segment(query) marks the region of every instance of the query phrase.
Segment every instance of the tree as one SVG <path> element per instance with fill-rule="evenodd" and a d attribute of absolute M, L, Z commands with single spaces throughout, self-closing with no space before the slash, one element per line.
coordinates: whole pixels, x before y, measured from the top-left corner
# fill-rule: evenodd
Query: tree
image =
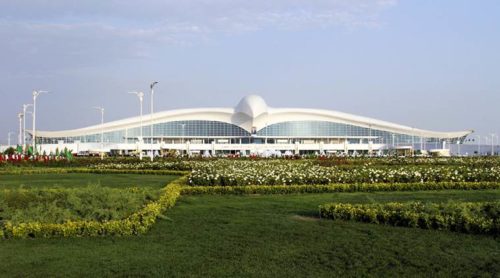
<path fill-rule="evenodd" d="M 8 155 L 12 155 L 15 154 L 15 149 L 12 147 L 7 148 L 4 152 L 4 154 Z"/>

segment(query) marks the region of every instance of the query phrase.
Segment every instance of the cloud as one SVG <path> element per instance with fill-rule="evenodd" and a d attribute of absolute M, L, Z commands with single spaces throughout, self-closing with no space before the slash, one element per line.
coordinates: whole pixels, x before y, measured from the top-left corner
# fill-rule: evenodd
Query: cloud
<path fill-rule="evenodd" d="M 107 61 L 115 61 L 119 59 L 147 59 L 151 54 L 153 48 L 159 45 L 186 44 L 193 44 L 221 34 L 239 34 L 267 29 L 286 30 L 296 30 L 339 27 L 344 28 L 362 28 L 380 26 L 379 16 L 384 10 L 396 4 L 395 0 L 271 0 L 199 0 L 167 1 L 155 0 L 138 2 L 121 0 L 107 1 L 90 0 L 86 1 L 52 0 L 19 0 L 5 2 L 0 12 L 0 36 L 3 42 L 0 48 L 0 59 L 13 62 L 8 69 L 44 68 L 44 61 L 53 68 L 85 66 Z"/>

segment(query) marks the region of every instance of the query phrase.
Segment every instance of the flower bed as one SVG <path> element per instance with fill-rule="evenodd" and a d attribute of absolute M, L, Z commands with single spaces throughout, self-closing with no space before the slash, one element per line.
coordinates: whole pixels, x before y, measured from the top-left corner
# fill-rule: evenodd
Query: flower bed
<path fill-rule="evenodd" d="M 408 165 L 376 168 L 368 166 L 354 167 L 323 167 L 308 161 L 304 162 L 276 161 L 238 161 L 220 160 L 194 164 L 188 180 L 189 185 L 202 186 L 218 186 L 270 185 L 315 184 L 350 183 L 380 183 L 445 182 L 476 182 L 485 181 L 496 182 L 500 181 L 500 166 L 488 167 L 448 166 L 418 166 Z"/>
<path fill-rule="evenodd" d="M 448 166 L 453 165 L 457 166 L 459 165 L 471 167 L 485 167 L 500 166 L 500 156 L 483 156 L 481 157 L 374 157 L 370 158 L 364 157 L 359 157 L 355 158 L 349 157 L 335 157 L 321 158 L 313 161 L 318 165 L 327 167 L 344 165 L 348 166 L 359 165 L 384 166 L 418 165 L 427 166 L 445 165 Z"/>
<path fill-rule="evenodd" d="M 129 170 L 169 170 L 184 171 L 191 170 L 194 164 L 198 163 L 194 161 L 182 161 L 169 161 L 147 162 L 123 163 L 105 163 L 93 164 L 88 166 L 89 169 L 106 169 Z"/>
<path fill-rule="evenodd" d="M 458 232 L 500 235 L 500 201 L 495 202 L 464 202 L 430 203 L 413 202 L 403 203 L 371 204 L 361 204 L 333 203 L 320 206 L 320 214 L 321 218 L 359 221 L 363 222 L 408 227 L 416 227 L 426 229 L 448 230 Z"/>

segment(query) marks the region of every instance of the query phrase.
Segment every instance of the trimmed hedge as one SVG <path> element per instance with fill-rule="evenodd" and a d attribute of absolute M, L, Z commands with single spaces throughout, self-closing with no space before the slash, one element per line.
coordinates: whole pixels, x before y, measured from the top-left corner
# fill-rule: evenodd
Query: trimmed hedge
<path fill-rule="evenodd" d="M 468 233 L 481 234 L 500 235 L 500 201 L 493 202 L 464 202 L 430 203 L 415 202 L 401 203 L 373 204 L 360 204 L 338 203 L 325 204 L 319 207 L 320 217 L 330 219 L 352 220 L 361 222 L 427 229 L 446 230 Z"/>
<path fill-rule="evenodd" d="M 142 169 L 138 170 L 132 169 L 101 169 L 79 168 L 18 168 L 8 168 L 10 169 L 0 170 L 0 175 L 4 174 L 13 175 L 20 174 L 18 175 L 41 174 L 64 174 L 73 173 L 106 174 L 137 174 L 160 175 L 172 175 L 183 176 L 190 173 L 186 171 L 170 170 L 154 170 Z"/>
<path fill-rule="evenodd" d="M 433 190 L 473 190 L 500 189 L 500 183 L 496 182 L 429 182 L 425 183 L 372 183 L 350 184 L 311 185 L 275 185 L 271 186 L 267 185 L 233 186 L 186 186 L 182 188 L 182 194 L 188 195 L 211 194 L 233 194 L 237 195 L 244 194 L 282 194 L 305 193 L 324 193 L 347 192 L 365 192 L 388 191 L 410 191 Z"/>
<path fill-rule="evenodd" d="M 17 225 L 7 222 L 0 229 L 0 238 L 9 238 L 70 237 L 97 236 L 124 236 L 144 234 L 155 223 L 158 216 L 167 209 L 174 206 L 180 194 L 181 186 L 185 182 L 184 178 L 179 178 L 166 186 L 162 191 L 160 198 L 156 201 L 148 204 L 146 206 L 130 216 L 121 220 L 114 220 L 102 222 L 94 221 L 70 221 L 60 224 L 47 224 L 36 222 L 22 223 Z"/>

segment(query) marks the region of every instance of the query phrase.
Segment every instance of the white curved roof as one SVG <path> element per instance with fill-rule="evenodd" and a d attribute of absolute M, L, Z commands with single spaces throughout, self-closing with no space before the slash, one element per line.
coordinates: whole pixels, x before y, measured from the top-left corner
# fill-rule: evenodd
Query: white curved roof
<path fill-rule="evenodd" d="M 237 125 L 251 133 L 252 126 L 259 130 L 265 127 L 276 123 L 294 121 L 324 121 L 348 124 L 395 133 L 399 133 L 423 137 L 444 138 L 455 138 L 465 136 L 473 132 L 472 130 L 448 132 L 441 132 L 424 130 L 379 120 L 335 111 L 315 109 L 287 108 L 269 108 L 262 97 L 255 95 L 250 95 L 245 97 L 239 102 L 235 108 L 208 108 L 182 109 L 166 111 L 143 116 L 143 121 L 144 125 L 149 125 L 151 121 L 155 124 L 164 122 L 194 120 L 218 121 Z M 92 134 L 97 134 L 101 132 L 101 125 L 95 125 L 79 129 L 59 131 L 37 131 L 37 136 L 46 137 L 65 137 L 80 136 Z M 105 123 L 103 126 L 105 132 L 135 128 L 140 126 L 140 117 L 133 117 L 121 120 Z"/>

